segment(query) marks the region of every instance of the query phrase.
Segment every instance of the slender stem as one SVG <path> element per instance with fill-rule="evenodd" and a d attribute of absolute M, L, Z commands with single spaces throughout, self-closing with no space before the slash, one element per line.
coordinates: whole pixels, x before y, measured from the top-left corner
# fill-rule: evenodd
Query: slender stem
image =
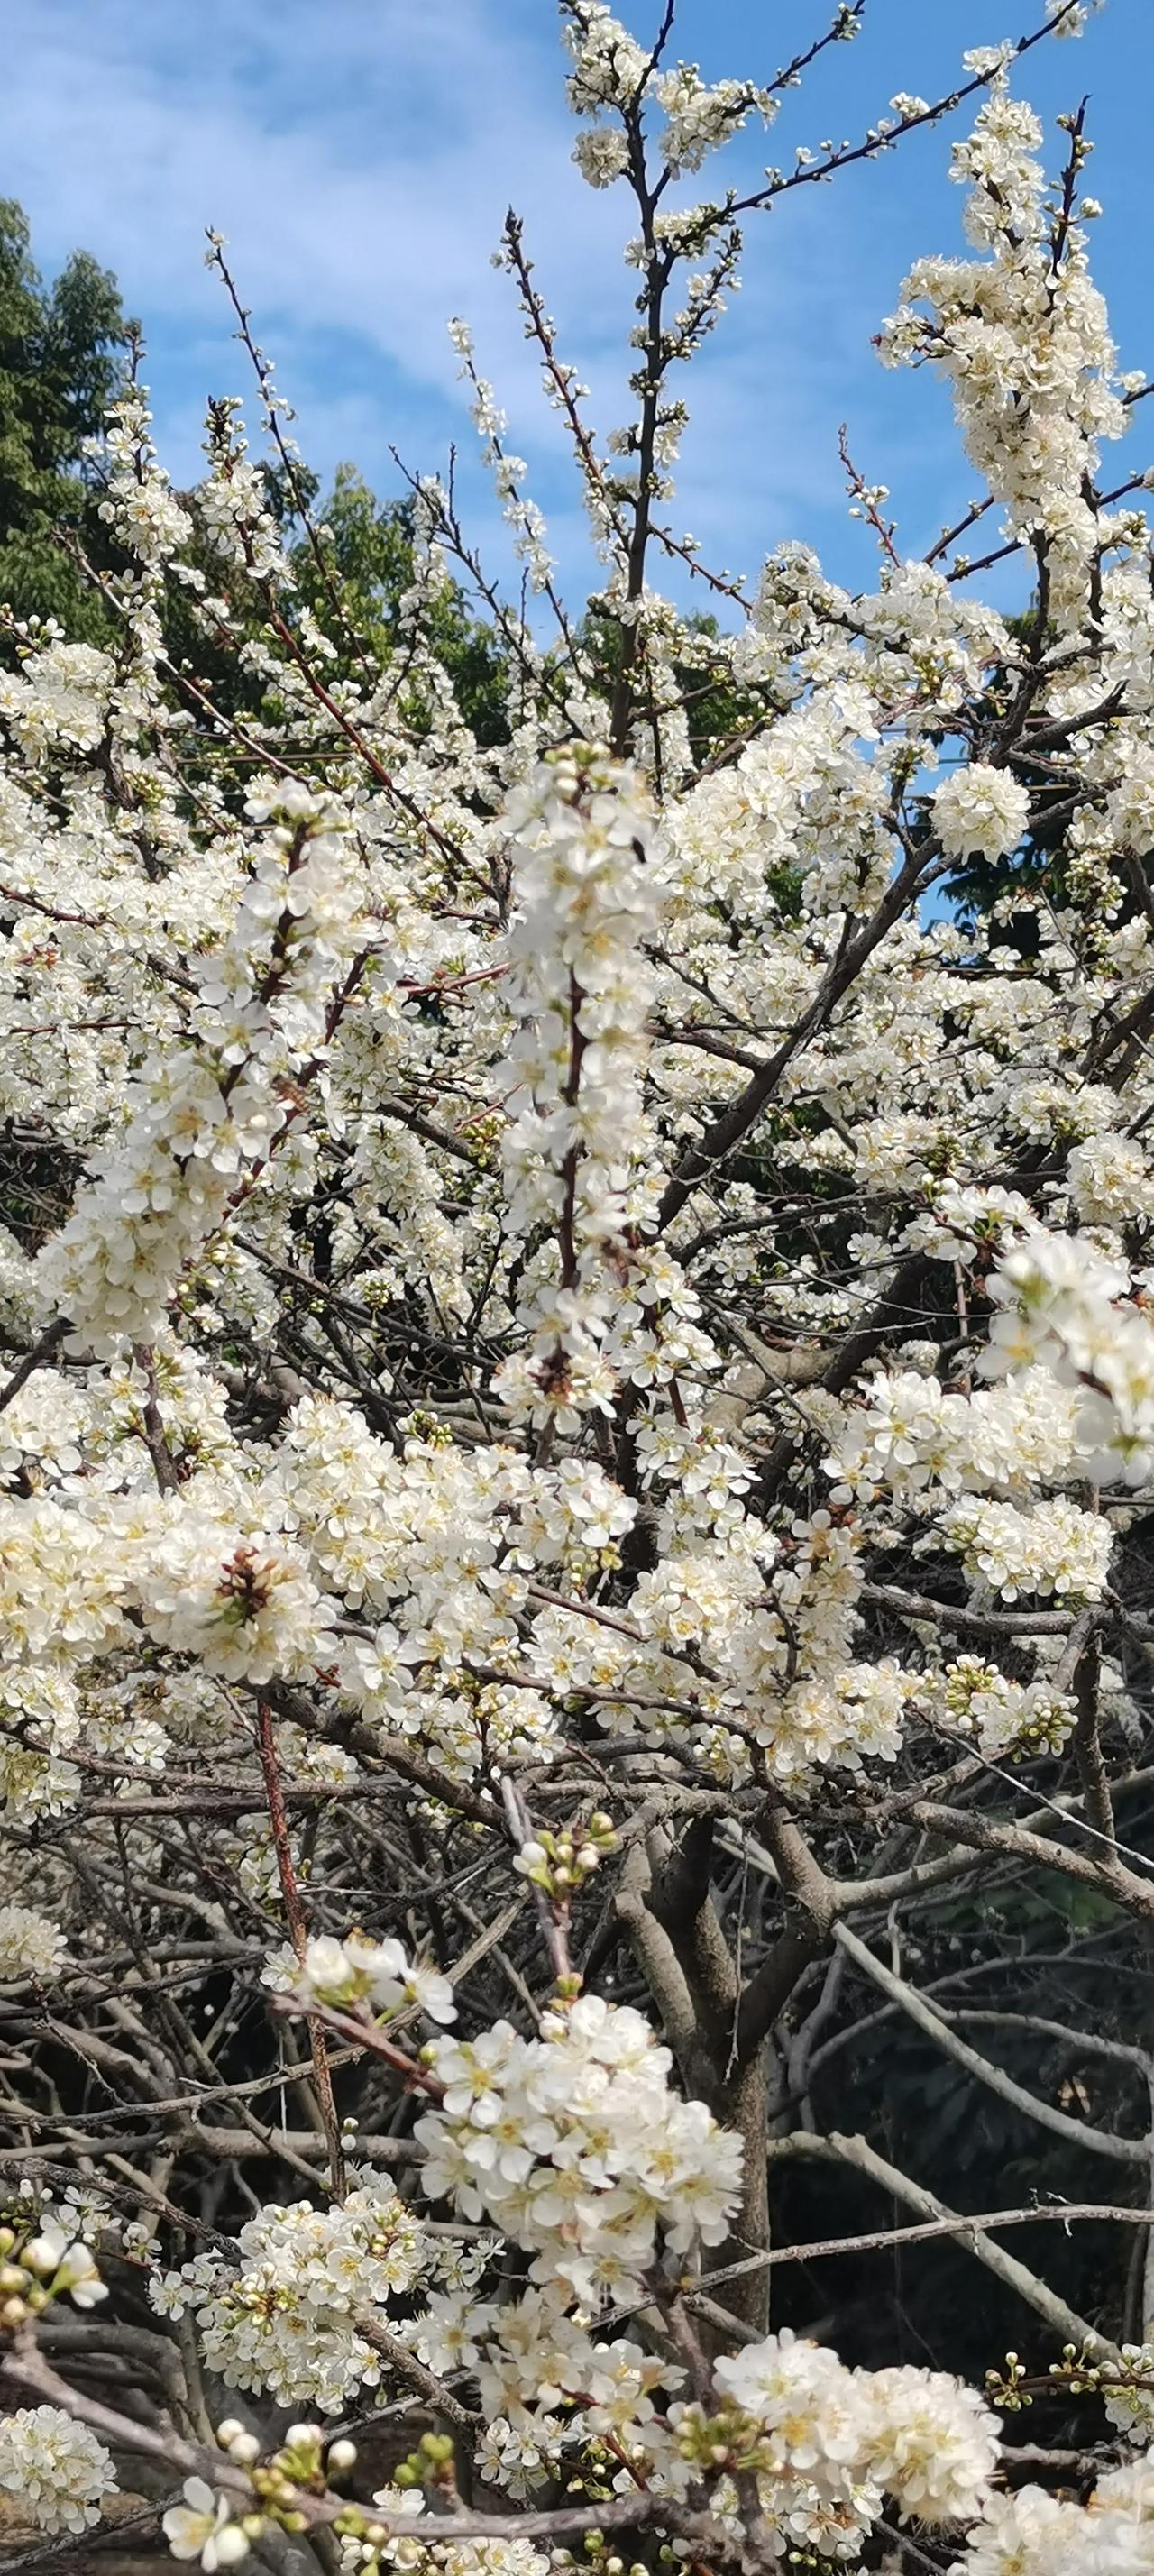
<path fill-rule="evenodd" d="M 257 1711 L 258 1743 L 279 1880 L 292 1947 L 303 1965 L 307 1946 L 307 1923 L 296 1876 L 279 1767 L 273 1713 L 267 1699 L 260 1699 Z M 343 2199 L 346 2188 L 346 2173 L 324 2025 L 318 2014 L 307 2018 L 317 2097 L 328 2148 L 330 2184 L 335 2199 Z"/>

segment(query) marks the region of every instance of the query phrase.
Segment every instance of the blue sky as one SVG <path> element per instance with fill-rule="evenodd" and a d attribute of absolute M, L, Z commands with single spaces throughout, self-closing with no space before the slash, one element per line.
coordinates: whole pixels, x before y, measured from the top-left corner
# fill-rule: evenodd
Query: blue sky
<path fill-rule="evenodd" d="M 553 0 L 142 0 L 0 0 L 6 76 L 0 101 L 0 188 L 26 204 L 39 260 L 49 272 L 78 244 L 111 265 L 145 327 L 160 449 L 178 480 L 194 475 L 205 394 L 249 390 L 219 288 L 202 267 L 203 227 L 222 229 L 256 326 L 298 411 L 300 445 L 322 472 L 351 457 L 382 493 L 398 487 L 392 444 L 415 469 L 442 468 L 451 440 L 462 449 L 461 489 L 495 565 L 503 542 L 479 469 L 445 322 L 453 311 L 468 317 L 549 521 L 565 588 L 575 598 L 588 574 L 580 512 L 557 424 L 542 403 L 508 284 L 488 263 L 508 201 L 517 207 L 564 350 L 593 389 L 592 416 L 602 431 L 625 414 L 622 353 L 632 284 L 618 253 L 630 228 L 626 195 L 588 191 L 569 161 L 572 138 Z M 878 366 L 870 342 L 914 254 L 959 247 L 959 198 L 946 179 L 950 129 L 935 128 L 825 188 L 804 190 L 750 226 L 742 293 L 688 384 L 694 417 L 673 513 L 714 563 L 751 570 L 779 538 L 805 537 L 841 579 L 870 581 L 873 550 L 847 518 L 835 443 L 844 418 L 863 471 L 890 484 L 906 551 L 920 551 L 974 491 L 940 387 Z M 1047 120 L 1054 161 L 1062 154 L 1052 118 L 1087 92 L 1097 152 L 1089 184 L 1106 203 L 1095 246 L 1124 365 L 1154 367 L 1148 284 L 1154 262 L 1154 195 L 1149 182 L 1154 0 L 1110 0 L 1081 41 L 1040 46 L 1017 78 Z M 933 97 L 956 81 L 961 50 L 1034 24 L 1040 0 L 868 0 L 862 36 L 830 52 L 768 137 L 744 137 L 728 156 L 736 180 L 751 183 L 766 160 L 790 163 L 795 143 L 860 134 L 899 87 Z M 719 74 L 767 76 L 827 20 L 826 0 L 680 0 L 673 51 Z M 1116 478 L 1154 457 L 1154 421 L 1139 417 Z M 638 35 L 651 34 L 658 0 L 626 0 L 621 12 Z"/>

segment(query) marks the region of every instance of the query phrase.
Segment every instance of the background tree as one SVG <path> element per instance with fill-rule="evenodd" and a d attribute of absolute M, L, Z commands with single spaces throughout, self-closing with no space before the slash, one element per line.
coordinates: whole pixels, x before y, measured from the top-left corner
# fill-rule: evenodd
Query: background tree
<path fill-rule="evenodd" d="M 106 553 L 93 503 L 93 474 L 84 457 L 85 442 L 101 433 L 110 402 L 125 379 L 128 331 L 115 278 L 86 252 L 73 252 L 49 288 L 33 261 L 27 217 L 15 199 L 0 200 L 0 599 L 19 617 L 54 617 L 78 640 L 105 641 L 110 625 L 103 604 L 55 539 L 60 527 L 75 529 L 99 562 Z"/>
<path fill-rule="evenodd" d="M 303 529 L 295 534 L 290 556 L 300 592 L 339 651 L 338 669 L 355 670 L 358 652 L 387 671 L 402 646 L 403 603 L 414 582 L 414 508 L 408 498 L 380 502 L 354 463 L 338 464 L 331 490 L 319 506 L 318 517 L 327 537 L 320 556 Z M 507 658 L 491 623 L 471 613 L 460 585 L 453 582 L 433 605 L 424 627 L 425 637 L 452 682 L 459 710 L 480 743 L 490 746 L 508 739 Z M 337 580 L 326 579 L 326 560 Z"/>

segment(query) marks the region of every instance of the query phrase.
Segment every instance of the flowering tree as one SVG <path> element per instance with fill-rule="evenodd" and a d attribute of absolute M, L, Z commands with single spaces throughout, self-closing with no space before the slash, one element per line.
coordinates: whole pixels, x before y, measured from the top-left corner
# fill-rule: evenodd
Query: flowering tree
<path fill-rule="evenodd" d="M 902 97 L 864 140 L 689 204 L 680 185 L 859 24 L 858 0 L 770 84 L 704 83 L 672 55 L 673 3 L 647 46 L 592 0 L 562 0 L 581 171 L 634 201 L 635 416 L 604 443 L 557 343 L 515 215 L 502 254 L 575 457 L 604 575 L 576 627 L 466 331 L 456 338 L 535 612 L 505 602 L 438 481 L 415 484 L 413 580 L 384 660 L 365 647 L 255 344 L 262 417 L 312 550 L 306 600 L 231 404 L 213 407 L 205 481 L 178 503 L 153 455 L 143 391 L 118 402 L 105 449 L 107 653 L 7 617 L 0 805 L 3 1015 L 0 1463 L 3 2082 L 0 2491 L 20 2501 L 26 2569 L 95 2564 L 97 2526 L 128 2510 L 186 2563 L 461 2576 L 839 2565 L 1027 2576 L 1154 2569 L 1150 2062 L 1134 1997 L 1154 1901 L 1143 1837 L 1153 1463 L 1154 601 L 1141 467 L 1107 491 L 1100 459 L 1149 388 L 1121 375 L 1087 265 L 1082 114 L 1051 186 L 1014 61 L 1085 13 L 1063 0 L 1017 42 L 971 56 L 950 100 Z M 773 556 L 753 594 L 706 568 L 667 516 L 684 367 L 719 317 L 746 217 L 968 103 L 974 128 L 953 150 L 973 256 L 916 264 L 882 353 L 944 372 L 1002 554 L 1023 567 L 1014 623 L 975 600 L 957 528 L 907 562 L 876 489 L 848 470 L 882 554 L 877 591 L 850 597 L 798 546 Z M 872 2342 L 840 2285 L 912 2237 L 950 2242 L 1023 2346 L 983 2394 L 902 2343 L 896 2293 Z M 1009 2119 L 1020 2183 L 1013 2204 L 963 2212 L 931 2188 L 887 2073 L 913 2039 L 926 2109 L 944 2082 Z M 1043 835 L 1035 956 L 926 912 L 939 879 Z M 508 714 L 479 741 L 436 646 L 451 578 L 483 605 Z M 770 2322 L 769 2284 L 825 2256 L 819 2338 Z M 244 669 L 226 707 L 170 637 L 179 622 Z M 655 584 L 689 565 L 715 616 L 686 620 Z M 1105 2254 L 1087 2298 L 1069 2242 L 1092 2219 Z M 1014 2445 L 1037 2382 L 1048 2443 Z M 797 2207 L 827 2212 L 823 2239 L 789 2240 Z M 845 2234 L 846 2190 L 874 2220 Z"/>

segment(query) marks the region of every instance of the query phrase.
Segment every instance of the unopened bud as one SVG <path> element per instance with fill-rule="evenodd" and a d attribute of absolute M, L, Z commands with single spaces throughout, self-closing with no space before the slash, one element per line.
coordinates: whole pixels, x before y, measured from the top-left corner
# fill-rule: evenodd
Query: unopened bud
<path fill-rule="evenodd" d="M 22 2249 L 19 2258 L 20 2265 L 27 2271 L 42 2277 L 51 2277 L 57 2270 L 60 2257 L 59 2243 L 54 2245 L 50 2239 L 41 2236 L 29 2240 Z"/>
<path fill-rule="evenodd" d="M 236 2566 L 248 2556 L 250 2544 L 248 2537 L 238 2523 L 230 2523 L 213 2534 L 212 2545 L 215 2552 L 215 2563 L 218 2569 Z"/>

